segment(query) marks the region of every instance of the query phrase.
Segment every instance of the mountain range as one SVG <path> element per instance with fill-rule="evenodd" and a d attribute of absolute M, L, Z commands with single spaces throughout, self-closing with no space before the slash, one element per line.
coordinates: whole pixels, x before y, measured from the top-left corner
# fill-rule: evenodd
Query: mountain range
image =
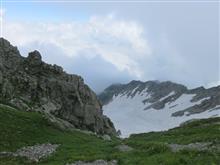
<path fill-rule="evenodd" d="M 200 87 L 193 89 L 188 89 L 186 86 L 168 81 L 164 82 L 154 81 L 140 82 L 142 81 L 132 81 L 127 84 L 114 84 L 105 89 L 100 95 L 99 93 L 99 98 L 104 106 L 103 105 L 104 114 L 108 116 L 112 120 L 115 125 L 115 127 L 121 131 L 122 137 L 126 137 L 131 134 L 155 131 L 163 131 L 172 128 L 176 127 L 185 122 L 194 119 L 199 119 L 220 116 L 220 86 L 209 88 Z"/>
<path fill-rule="evenodd" d="M 160 164 L 167 165 L 219 165 L 220 159 L 220 109 L 220 86 L 207 89 L 201 87 L 194 89 L 188 89 L 183 85 L 170 82 L 148 81 L 149 82 L 133 81 L 127 84 L 113 84 L 98 96 L 84 82 L 80 75 L 66 73 L 62 67 L 45 63 L 37 50 L 30 52 L 27 57 L 22 56 L 17 48 L 4 38 L 0 38 L 0 165 L 101 165 L 156 165 Z M 121 131 L 121 137 L 130 137 L 124 138 L 118 137 Z M 209 118 L 194 121 L 202 118 Z"/>

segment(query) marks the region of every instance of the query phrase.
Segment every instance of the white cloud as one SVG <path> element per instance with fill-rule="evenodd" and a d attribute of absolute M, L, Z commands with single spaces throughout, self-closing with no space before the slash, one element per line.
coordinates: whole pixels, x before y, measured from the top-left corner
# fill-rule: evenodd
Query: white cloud
<path fill-rule="evenodd" d="M 4 16 L 6 11 L 6 9 L 2 8 L 0 10 L 0 17 Z"/>
<path fill-rule="evenodd" d="M 50 63 L 55 63 L 63 66 L 66 70 L 83 76 L 95 89 L 100 90 L 100 81 L 103 81 L 103 86 L 110 85 L 107 82 L 113 83 L 118 82 L 123 82 L 122 79 L 126 80 L 139 79 L 143 81 L 152 80 L 158 80 L 162 81 L 169 80 L 187 85 L 191 88 L 202 85 L 208 87 L 219 85 L 219 83 L 208 83 L 218 81 L 216 64 L 207 60 L 208 70 L 204 65 L 198 55 L 193 56 L 189 56 L 183 53 L 179 47 L 165 30 L 160 33 L 157 38 L 153 38 L 154 34 L 150 38 L 145 35 L 144 27 L 135 21 L 121 20 L 117 18 L 113 13 L 105 16 L 93 16 L 86 21 L 60 22 L 56 23 L 46 22 L 13 22 L 3 21 L 3 36 L 7 39 L 14 45 L 18 46 L 22 51 L 23 55 L 32 50 L 37 49 L 42 51 L 43 59 Z M 211 62 L 213 63 L 213 68 L 210 67 Z M 76 65 L 78 61 L 81 65 Z M 209 72 L 212 74 L 207 74 Z"/>
<path fill-rule="evenodd" d="M 47 23 L 25 22 L 6 22 L 4 25 L 4 37 L 11 41 L 15 45 L 19 47 L 24 47 L 31 44 L 35 42 L 42 44 L 52 44 L 60 48 L 64 53 L 66 55 L 74 58 L 82 54 L 82 52 L 87 54 L 88 58 L 92 58 L 95 56 L 100 56 L 106 61 L 114 65 L 118 70 L 123 71 L 128 71 L 132 75 L 139 78 L 144 74 L 139 65 L 138 61 L 147 57 L 151 55 L 151 48 L 146 38 L 144 38 L 144 33 L 143 29 L 141 25 L 133 21 L 117 20 L 114 14 L 110 14 L 106 16 L 95 16 L 91 17 L 88 21 L 84 22 L 58 23 Z"/>
<path fill-rule="evenodd" d="M 213 87 L 220 86 L 220 79 L 219 81 L 208 83 L 205 87 L 209 88 Z"/>
<path fill-rule="evenodd" d="M 5 15 L 6 9 L 2 8 L 0 8 L 0 25 L 1 23 L 0 28 L 0 32 L 2 34 L 0 34 L 2 38 L 3 26 L 3 16 Z"/>

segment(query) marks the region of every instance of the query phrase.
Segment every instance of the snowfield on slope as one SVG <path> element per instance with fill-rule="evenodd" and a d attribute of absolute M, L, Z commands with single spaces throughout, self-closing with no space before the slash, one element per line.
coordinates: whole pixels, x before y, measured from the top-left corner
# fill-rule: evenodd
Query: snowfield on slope
<path fill-rule="evenodd" d="M 179 117 L 172 117 L 172 113 L 182 110 L 200 103 L 205 100 L 210 98 L 204 98 L 196 102 L 191 102 L 191 101 L 195 95 L 193 94 L 182 94 L 177 100 L 166 103 L 164 109 L 157 110 L 152 108 L 150 109 L 144 110 L 146 107 L 152 105 L 149 103 L 143 103 L 143 100 L 152 96 L 144 90 L 140 93 L 136 93 L 135 97 L 128 96 L 123 93 L 113 97 L 112 101 L 106 105 L 103 106 L 104 114 L 110 118 L 113 122 L 116 128 L 121 131 L 121 137 L 126 138 L 124 137 L 129 137 L 130 134 L 142 133 L 146 132 L 157 131 L 164 131 L 178 126 L 182 123 L 189 120 L 194 119 L 207 118 L 211 117 L 220 116 L 220 107 L 216 107 L 212 109 L 206 111 L 202 113 L 195 114 L 188 116 L 185 114 Z M 176 93 L 172 92 L 171 93 L 160 100 L 160 101 Z"/>

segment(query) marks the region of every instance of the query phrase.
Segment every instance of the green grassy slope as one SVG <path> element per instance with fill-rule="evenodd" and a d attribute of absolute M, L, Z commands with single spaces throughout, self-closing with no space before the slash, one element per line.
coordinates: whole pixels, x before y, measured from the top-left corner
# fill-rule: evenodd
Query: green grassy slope
<path fill-rule="evenodd" d="M 218 151 L 214 150 L 206 151 L 186 150 L 180 151 L 176 153 L 170 152 L 170 150 L 166 144 L 187 144 L 199 142 L 212 142 L 214 146 L 220 147 L 220 118 L 209 118 L 211 119 L 206 119 L 193 122 L 188 124 L 184 126 L 175 128 L 168 131 L 160 132 L 156 132 L 148 133 L 133 135 L 129 138 L 125 140 L 127 144 L 140 150 L 147 153 L 145 154 L 150 156 L 145 159 L 147 163 L 145 164 L 159 164 L 168 165 L 172 164 L 179 165 L 177 164 L 196 165 L 220 165 L 220 148 Z"/>
<path fill-rule="evenodd" d="M 77 160 L 83 160 L 90 161 L 100 159 L 110 160 L 117 159 L 120 165 L 155 165 L 159 164 L 164 165 L 177 165 L 181 164 L 204 165 L 220 165 L 220 153 L 211 151 L 200 151 L 186 150 L 175 153 L 174 154 L 166 144 L 171 143 L 185 144 L 197 142 L 214 142 L 214 144 L 219 145 L 220 143 L 220 118 L 210 119 L 194 122 L 182 127 L 173 129 L 169 131 L 163 132 L 134 135 L 127 139 L 121 140 L 115 138 L 111 141 L 105 141 L 93 135 L 86 134 L 78 131 L 72 131 L 70 132 L 61 130 L 46 120 L 41 114 L 33 112 L 24 112 L 5 107 L 0 107 L 0 152 L 5 151 L 13 151 L 24 146 L 33 145 L 41 143 L 52 143 L 61 144 L 56 153 L 45 159 L 43 159 L 37 164 L 44 165 L 63 165 L 69 162 L 73 162 Z M 34 163 L 22 158 L 0 157 L 0 165 L 19 165 L 32 164 Z M 127 144 L 135 149 L 129 152 L 119 152 L 115 147 L 122 143 Z"/>

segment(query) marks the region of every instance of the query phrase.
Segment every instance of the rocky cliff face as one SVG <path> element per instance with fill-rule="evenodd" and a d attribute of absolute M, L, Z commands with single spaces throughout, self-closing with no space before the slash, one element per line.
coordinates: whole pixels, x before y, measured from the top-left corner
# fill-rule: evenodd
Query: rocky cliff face
<path fill-rule="evenodd" d="M 47 64 L 42 61 L 40 53 L 37 51 L 30 52 L 27 58 L 21 56 L 17 48 L 13 46 L 7 41 L 1 37 L 0 42 L 0 101 L 12 104 L 13 105 L 20 109 L 28 111 L 40 111 L 49 116 L 51 120 L 61 122 L 67 127 L 72 127 L 95 132 L 99 134 L 115 134 L 115 130 L 112 122 L 108 118 L 103 115 L 102 107 L 95 94 L 83 81 L 83 80 L 80 76 L 67 74 L 60 66 Z"/>

